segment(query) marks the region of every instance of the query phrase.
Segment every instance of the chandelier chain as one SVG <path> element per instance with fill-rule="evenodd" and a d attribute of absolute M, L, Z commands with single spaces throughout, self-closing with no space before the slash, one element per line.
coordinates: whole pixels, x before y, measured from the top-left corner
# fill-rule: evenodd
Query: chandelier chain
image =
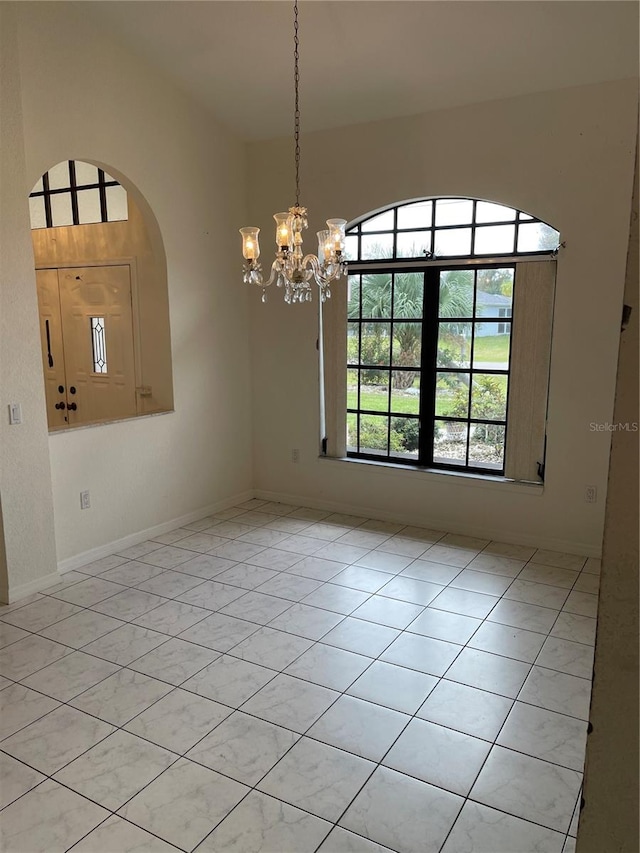
<path fill-rule="evenodd" d="M 294 0 L 294 80 L 295 100 L 294 123 L 295 157 L 296 208 L 300 206 L 300 119 L 299 96 L 299 38 L 298 31 L 299 27 L 298 18 L 298 0 Z"/>

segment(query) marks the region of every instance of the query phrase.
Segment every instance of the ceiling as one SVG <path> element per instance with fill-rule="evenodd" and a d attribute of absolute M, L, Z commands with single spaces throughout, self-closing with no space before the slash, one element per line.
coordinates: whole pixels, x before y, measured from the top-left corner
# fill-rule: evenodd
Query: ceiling
<path fill-rule="evenodd" d="M 300 0 L 301 84 L 302 130 L 310 131 L 549 90 L 638 76 L 638 3 L 613 0 L 512 0 L 508 2 L 453 0 Z M 249 140 L 276 137 L 291 133 L 293 100 L 293 4 L 284 0 L 188 0 L 74 3 L 82 15 L 91 15 L 176 80 L 236 133 Z"/>

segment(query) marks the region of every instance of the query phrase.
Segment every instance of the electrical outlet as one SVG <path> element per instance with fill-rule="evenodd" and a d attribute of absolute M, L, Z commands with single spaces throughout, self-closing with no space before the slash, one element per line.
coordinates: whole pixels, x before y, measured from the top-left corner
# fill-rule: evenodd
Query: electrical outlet
<path fill-rule="evenodd" d="M 597 487 L 594 485 L 587 485 L 585 489 L 585 501 L 589 503 L 593 503 L 597 502 Z"/>
<path fill-rule="evenodd" d="M 90 494 L 89 490 L 84 490 L 86 491 L 81 491 L 80 496 L 80 504 L 81 510 L 89 509 L 91 506 L 90 498 Z"/>
<path fill-rule="evenodd" d="M 300 461 L 300 450 L 296 448 L 293 448 L 291 454 L 291 460 L 294 464 L 298 464 Z"/>

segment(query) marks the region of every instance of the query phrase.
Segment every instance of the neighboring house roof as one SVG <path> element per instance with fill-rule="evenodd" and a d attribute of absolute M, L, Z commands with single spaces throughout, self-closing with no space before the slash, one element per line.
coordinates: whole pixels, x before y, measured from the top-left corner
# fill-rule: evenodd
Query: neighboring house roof
<path fill-rule="evenodd" d="M 512 301 L 510 297 L 506 297 L 500 294 L 493 294 L 487 293 L 478 289 L 476 293 L 476 303 L 485 306 L 493 306 L 506 307 L 510 308 Z"/>

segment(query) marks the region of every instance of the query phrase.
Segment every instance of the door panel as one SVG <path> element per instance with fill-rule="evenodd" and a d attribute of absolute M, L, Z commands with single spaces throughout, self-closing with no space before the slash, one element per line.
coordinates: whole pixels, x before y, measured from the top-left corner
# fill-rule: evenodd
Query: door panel
<path fill-rule="evenodd" d="M 65 367 L 58 281 L 58 271 L 54 269 L 36 270 L 36 276 L 40 321 L 40 328 L 48 422 L 50 428 L 58 428 L 67 424 Z M 64 389 L 60 393 L 59 388 Z"/>
<path fill-rule="evenodd" d="M 130 271 L 129 265 L 62 269 L 58 271 L 61 312 L 70 409 L 68 415 L 70 424 L 87 423 L 136 416 L 136 401 Z"/>

